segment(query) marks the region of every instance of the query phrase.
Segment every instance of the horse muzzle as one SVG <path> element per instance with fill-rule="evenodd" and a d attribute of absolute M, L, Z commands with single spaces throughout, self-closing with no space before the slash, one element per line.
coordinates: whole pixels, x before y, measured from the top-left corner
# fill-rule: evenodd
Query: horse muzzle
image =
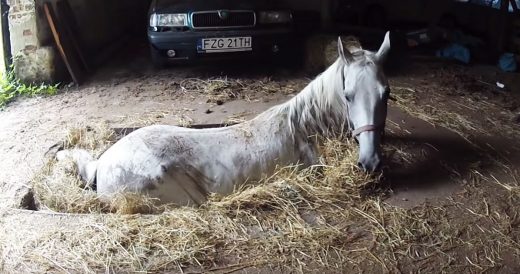
<path fill-rule="evenodd" d="M 382 159 L 380 151 L 380 140 L 373 139 L 378 138 L 379 130 L 384 131 L 384 126 L 371 125 L 367 125 L 358 128 L 352 131 L 351 136 L 357 140 L 360 146 L 360 156 L 358 162 L 358 167 L 367 172 L 379 172 L 382 168 Z M 364 137 L 362 142 L 360 139 L 361 135 L 363 133 L 370 133 L 374 133 Z"/>
<path fill-rule="evenodd" d="M 372 173 L 380 171 L 382 168 L 382 164 L 381 157 L 378 155 L 375 156 L 370 159 L 365 159 L 361 158 L 358 162 L 358 167 L 365 171 L 366 172 L 370 172 Z"/>

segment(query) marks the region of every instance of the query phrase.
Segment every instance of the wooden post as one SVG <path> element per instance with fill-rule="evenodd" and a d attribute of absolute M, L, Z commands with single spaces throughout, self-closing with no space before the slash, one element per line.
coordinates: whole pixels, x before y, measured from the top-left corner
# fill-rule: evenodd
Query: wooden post
<path fill-rule="evenodd" d="M 74 82 L 79 85 L 83 82 L 84 78 L 82 71 L 76 56 L 74 56 L 74 51 L 69 39 L 64 33 L 63 29 L 60 24 L 56 15 L 50 3 L 46 2 L 44 5 L 44 11 L 56 43 L 57 48 L 66 65 L 69 72 Z"/>

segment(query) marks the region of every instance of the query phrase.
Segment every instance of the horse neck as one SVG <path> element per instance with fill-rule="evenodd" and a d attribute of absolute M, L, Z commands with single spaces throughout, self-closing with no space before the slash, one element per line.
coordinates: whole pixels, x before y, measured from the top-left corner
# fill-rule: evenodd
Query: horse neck
<path fill-rule="evenodd" d="M 341 90 L 342 80 L 341 74 L 343 67 L 343 62 L 339 59 L 333 64 L 327 70 L 318 76 L 310 83 L 296 96 L 284 104 L 280 105 L 277 112 L 285 114 L 288 121 L 289 129 L 293 136 L 301 136 L 306 137 L 314 135 L 327 135 L 341 130 L 345 123 L 347 117 L 346 104 L 345 100 L 342 95 L 337 91 Z"/>

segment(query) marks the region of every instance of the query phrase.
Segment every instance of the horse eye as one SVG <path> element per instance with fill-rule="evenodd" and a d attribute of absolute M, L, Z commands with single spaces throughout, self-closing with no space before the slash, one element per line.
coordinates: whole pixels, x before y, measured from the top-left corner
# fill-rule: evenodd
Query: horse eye
<path fill-rule="evenodd" d="M 345 98 L 348 103 L 349 101 L 349 103 L 353 101 L 354 94 L 352 93 L 345 93 Z"/>

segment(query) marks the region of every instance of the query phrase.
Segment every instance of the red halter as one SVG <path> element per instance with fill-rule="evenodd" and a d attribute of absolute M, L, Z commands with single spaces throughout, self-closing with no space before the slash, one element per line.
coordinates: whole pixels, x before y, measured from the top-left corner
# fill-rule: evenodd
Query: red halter
<path fill-rule="evenodd" d="M 362 133 L 364 132 L 375 131 L 379 129 L 379 126 L 373 125 L 366 125 L 361 127 L 360 127 L 352 131 L 352 137 L 356 137 Z"/>

